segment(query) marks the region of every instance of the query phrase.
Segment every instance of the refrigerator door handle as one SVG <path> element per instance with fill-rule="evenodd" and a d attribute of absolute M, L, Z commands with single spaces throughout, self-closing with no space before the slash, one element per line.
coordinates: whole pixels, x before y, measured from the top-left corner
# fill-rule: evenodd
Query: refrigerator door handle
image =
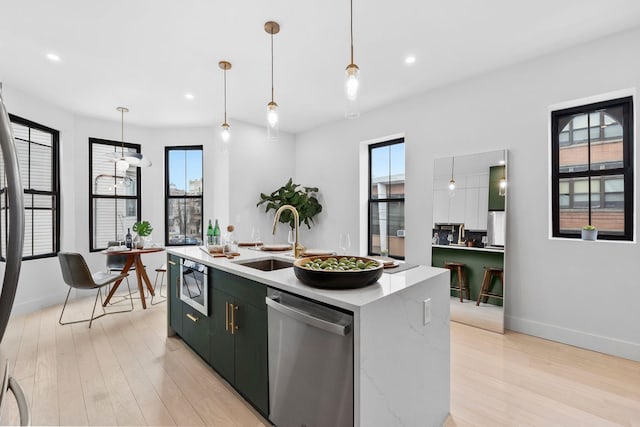
<path fill-rule="evenodd" d="M 20 272 L 23 250 L 24 228 L 24 198 L 19 169 L 19 163 L 11 128 L 10 120 L 2 98 L 0 82 L 0 147 L 4 161 L 4 167 L 7 178 L 7 199 L 9 225 L 8 240 L 5 257 L 6 261 L 5 271 L 0 298 L 0 342 L 5 332 L 15 297 Z"/>
<path fill-rule="evenodd" d="M 9 390 L 11 390 L 15 397 L 19 411 L 20 421 L 20 426 L 31 426 L 30 412 L 27 400 L 25 395 L 22 389 L 17 381 L 13 377 L 9 377 L 8 386 Z"/>

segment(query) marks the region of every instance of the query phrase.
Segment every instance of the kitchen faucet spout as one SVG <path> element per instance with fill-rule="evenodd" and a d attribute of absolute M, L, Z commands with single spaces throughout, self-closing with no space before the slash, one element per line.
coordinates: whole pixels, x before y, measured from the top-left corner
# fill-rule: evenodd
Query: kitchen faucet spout
<path fill-rule="evenodd" d="M 295 240 L 293 249 L 293 253 L 295 258 L 301 258 L 304 247 L 299 244 L 299 216 L 298 212 L 294 206 L 290 205 L 283 205 L 276 211 L 273 228 L 273 234 L 276 234 L 277 225 L 282 212 L 286 210 L 289 210 L 293 213 L 295 225 Z"/>

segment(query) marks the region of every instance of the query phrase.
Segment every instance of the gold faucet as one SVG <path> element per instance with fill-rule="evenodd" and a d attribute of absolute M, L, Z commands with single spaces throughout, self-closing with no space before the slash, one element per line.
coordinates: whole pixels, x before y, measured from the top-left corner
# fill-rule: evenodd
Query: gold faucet
<path fill-rule="evenodd" d="M 274 223 L 273 228 L 273 235 L 277 234 L 276 233 L 277 226 L 281 213 L 285 210 L 291 210 L 294 216 L 295 226 L 295 241 L 293 251 L 295 258 L 300 258 L 303 251 L 304 251 L 304 247 L 299 244 L 299 216 L 298 212 L 294 206 L 290 205 L 283 205 L 276 211 Z"/>

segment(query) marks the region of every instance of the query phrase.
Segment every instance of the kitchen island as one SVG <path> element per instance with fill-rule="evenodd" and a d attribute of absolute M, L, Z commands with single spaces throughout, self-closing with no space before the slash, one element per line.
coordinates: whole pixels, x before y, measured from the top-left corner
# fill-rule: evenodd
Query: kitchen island
<path fill-rule="evenodd" d="M 224 284 L 223 291 L 251 301 L 249 307 L 258 323 L 266 321 L 266 316 L 261 316 L 265 297 L 256 290 L 260 286 L 294 294 L 353 314 L 353 425 L 358 426 L 400 426 L 404 425 L 441 426 L 449 413 L 450 389 L 449 286 L 448 270 L 423 266 L 392 274 L 383 274 L 378 282 L 365 288 L 350 290 L 326 290 L 309 287 L 297 280 L 291 267 L 272 271 L 263 271 L 238 264 L 247 261 L 271 258 L 293 261 L 291 256 L 244 249 L 234 260 L 213 257 L 196 247 L 168 249 L 170 270 L 186 259 L 208 266 L 210 286 L 209 298 L 213 301 L 209 308 L 208 316 L 229 317 L 225 310 L 228 306 L 216 304 L 215 297 L 220 293 L 215 282 L 235 278 L 240 285 Z M 181 302 L 179 295 L 175 295 L 179 279 L 170 273 L 169 334 L 177 333 L 225 378 L 233 378 L 233 374 L 221 372 L 219 346 L 212 344 L 216 337 L 215 326 L 211 326 L 209 338 L 196 334 L 193 325 L 207 325 L 194 312 L 175 310 Z M 246 399 L 268 417 L 268 408 L 259 392 L 254 399 L 250 388 L 245 392 L 242 387 L 230 381 Z M 253 334 L 259 342 L 266 336 L 266 331 Z M 259 373 L 264 371 L 263 366 L 250 367 Z M 258 358 L 265 351 L 253 349 Z M 425 310 L 426 300 L 431 308 Z M 258 286 L 249 289 L 250 283 Z M 258 346 L 267 344 L 258 342 Z"/>
<path fill-rule="evenodd" d="M 432 245 L 432 265 L 436 267 L 443 267 L 446 262 L 461 262 L 465 264 L 465 273 L 470 295 L 469 294 L 470 301 L 477 301 L 484 275 L 485 267 L 492 267 L 503 268 L 504 262 L 504 248 L 492 247 L 469 247 L 462 245 Z M 496 298 L 488 298 L 487 303 L 501 307 L 503 304 L 503 300 Z M 459 297 L 457 291 L 452 291 L 451 296 Z"/>

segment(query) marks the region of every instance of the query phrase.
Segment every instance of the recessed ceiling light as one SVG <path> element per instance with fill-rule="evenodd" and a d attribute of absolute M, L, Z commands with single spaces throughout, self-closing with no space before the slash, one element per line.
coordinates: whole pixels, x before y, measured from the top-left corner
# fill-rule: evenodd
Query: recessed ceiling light
<path fill-rule="evenodd" d="M 416 57 L 414 55 L 410 55 L 405 58 L 405 63 L 409 65 L 414 64 L 416 61 Z"/>
<path fill-rule="evenodd" d="M 190 93 L 187 93 L 184 95 L 186 99 L 191 100 L 195 99 L 194 98 L 194 95 Z"/>
<path fill-rule="evenodd" d="M 61 58 L 57 55 L 53 53 L 49 53 L 46 55 L 47 59 L 48 59 L 53 62 L 57 62 L 61 61 Z"/>

